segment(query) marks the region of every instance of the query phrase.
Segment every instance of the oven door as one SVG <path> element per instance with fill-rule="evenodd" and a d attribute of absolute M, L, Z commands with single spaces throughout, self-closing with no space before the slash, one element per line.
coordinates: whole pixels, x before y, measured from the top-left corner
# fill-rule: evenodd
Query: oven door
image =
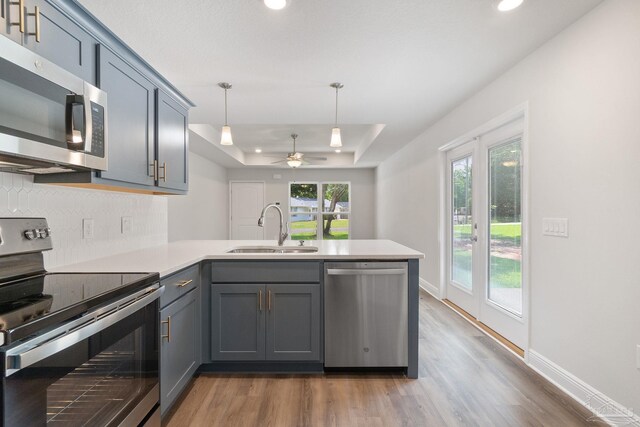
<path fill-rule="evenodd" d="M 26 342 L 20 342 L 3 352 L 1 359 L 4 373 L 2 392 L 2 426 L 42 426 L 46 424 L 65 426 L 94 426 L 139 425 L 158 407 L 159 397 L 158 374 L 158 299 L 160 292 L 156 284 L 127 298 L 111 304 Z"/>

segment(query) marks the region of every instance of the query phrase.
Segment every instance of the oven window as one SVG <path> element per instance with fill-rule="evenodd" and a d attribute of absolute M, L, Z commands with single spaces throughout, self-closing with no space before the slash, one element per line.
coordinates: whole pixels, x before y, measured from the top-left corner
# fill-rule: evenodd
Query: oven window
<path fill-rule="evenodd" d="M 157 326 L 156 315 L 148 306 L 95 335 L 63 350 L 6 378 L 4 393 L 5 426 L 22 425 L 95 426 L 118 425 L 154 388 L 158 382 Z"/>

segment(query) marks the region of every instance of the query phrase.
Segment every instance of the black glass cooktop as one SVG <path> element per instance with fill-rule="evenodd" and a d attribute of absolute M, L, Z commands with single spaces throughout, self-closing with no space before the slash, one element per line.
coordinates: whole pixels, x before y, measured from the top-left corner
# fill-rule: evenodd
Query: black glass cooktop
<path fill-rule="evenodd" d="M 13 282 L 0 284 L 0 333 L 4 335 L 4 344 L 18 340 L 80 315 L 91 309 L 136 291 L 159 280 L 158 273 L 49 273 L 35 276 Z"/>

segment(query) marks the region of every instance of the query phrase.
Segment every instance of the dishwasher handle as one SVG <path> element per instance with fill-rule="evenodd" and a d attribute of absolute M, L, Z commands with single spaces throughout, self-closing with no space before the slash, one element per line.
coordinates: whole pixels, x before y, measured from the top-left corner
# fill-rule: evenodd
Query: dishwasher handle
<path fill-rule="evenodd" d="M 406 274 L 406 269 L 400 268 L 374 269 L 352 269 L 348 268 L 344 269 L 333 269 L 329 268 L 331 269 L 327 269 L 327 274 L 332 276 L 371 275 L 401 275 Z"/>

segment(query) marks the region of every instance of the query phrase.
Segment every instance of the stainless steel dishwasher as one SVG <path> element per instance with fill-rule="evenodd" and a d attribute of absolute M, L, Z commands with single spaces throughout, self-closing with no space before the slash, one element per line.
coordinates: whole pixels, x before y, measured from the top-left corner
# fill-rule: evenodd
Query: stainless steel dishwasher
<path fill-rule="evenodd" d="M 325 367 L 407 367 L 408 360 L 408 279 L 406 262 L 330 262 L 325 264 L 324 302 L 325 324 Z"/>

